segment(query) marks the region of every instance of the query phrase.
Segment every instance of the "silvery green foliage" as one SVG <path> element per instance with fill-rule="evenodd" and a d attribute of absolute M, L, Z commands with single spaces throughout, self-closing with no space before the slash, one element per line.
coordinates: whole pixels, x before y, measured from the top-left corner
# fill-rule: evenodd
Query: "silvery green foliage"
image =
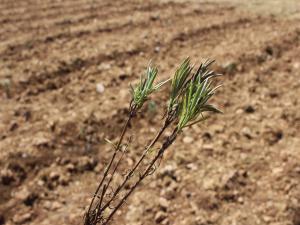
<path fill-rule="evenodd" d="M 149 95 L 160 88 L 164 84 L 169 81 L 168 80 L 159 83 L 155 85 L 154 86 L 154 81 L 157 76 L 159 70 L 155 67 L 151 67 L 151 64 L 147 69 L 145 75 L 140 76 L 140 81 L 138 85 L 135 88 L 131 87 L 132 98 L 133 102 L 137 109 L 141 108 L 146 100 L 147 100 Z"/>
<path fill-rule="evenodd" d="M 178 119 L 179 121 L 177 126 L 179 131 L 186 127 L 192 125 L 205 119 L 202 114 L 204 112 L 208 112 L 221 113 L 221 111 L 208 102 L 215 93 L 216 89 L 220 87 L 220 86 L 213 87 L 211 79 L 219 75 L 213 71 L 209 70 L 209 66 L 214 62 L 212 61 L 208 61 L 203 64 L 202 63 L 196 72 L 195 72 L 183 88 L 182 95 L 178 104 L 178 111 L 179 117 Z M 201 118 L 199 119 L 200 114 Z"/>
<path fill-rule="evenodd" d="M 188 57 L 187 59 L 183 61 L 183 62 L 180 66 L 176 71 L 174 76 L 172 80 L 171 86 L 171 90 L 169 102 L 168 108 L 169 107 L 168 111 L 173 110 L 174 110 L 174 107 L 176 107 L 178 102 L 178 98 L 179 98 L 183 91 L 189 76 L 190 76 L 191 72 L 193 68 L 190 64 L 190 60 Z"/>
<path fill-rule="evenodd" d="M 218 113 L 222 112 L 209 103 L 210 98 L 215 94 L 215 90 L 221 86 L 213 87 L 211 79 L 220 75 L 209 69 L 214 61 L 207 61 L 199 66 L 198 70 L 193 73 L 194 66 L 191 65 L 190 58 L 186 58 L 176 71 L 173 78 L 172 77 L 170 95 L 168 103 L 168 112 L 173 114 L 178 121 L 178 130 L 182 130 L 183 128 L 204 120 L 202 112 L 213 112 Z M 170 80 L 167 80 L 154 85 L 154 80 L 156 79 L 158 72 L 157 68 L 150 65 L 147 69 L 145 74 L 141 76 L 140 81 L 135 88 L 131 87 L 132 91 L 132 99 L 134 106 L 138 109 L 140 109 L 148 98 L 150 94 L 159 89 L 159 88 Z M 201 118 L 199 119 L 200 114 Z"/>

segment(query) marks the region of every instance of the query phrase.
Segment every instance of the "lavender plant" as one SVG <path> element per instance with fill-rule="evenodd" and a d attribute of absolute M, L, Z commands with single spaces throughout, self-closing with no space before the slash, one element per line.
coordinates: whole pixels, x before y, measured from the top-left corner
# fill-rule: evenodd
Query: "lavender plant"
<path fill-rule="evenodd" d="M 210 100 L 220 86 L 214 86 L 212 82 L 213 78 L 220 75 L 209 69 L 213 61 L 207 61 L 201 64 L 195 72 L 193 72 L 194 66 L 192 66 L 188 57 L 177 69 L 173 78 L 171 78 L 171 88 L 165 116 L 161 128 L 143 152 L 143 153 L 133 166 L 129 170 L 118 185 L 114 186 L 112 182 L 120 166 L 126 155 L 127 144 L 123 144 L 123 140 L 129 126 L 130 122 L 137 114 L 152 93 L 159 90 L 161 86 L 167 83 L 170 79 L 153 85 L 158 73 L 157 67 L 148 66 L 145 75 L 141 76 L 140 82 L 135 87 L 131 87 L 132 98 L 129 105 L 129 113 L 117 144 L 113 144 L 114 152 L 105 170 L 85 215 L 84 225 L 94 225 L 99 224 L 106 225 L 111 222 L 114 215 L 122 206 L 128 198 L 147 176 L 151 175 L 156 169 L 158 163 L 163 156 L 166 150 L 173 144 L 177 137 L 187 128 L 208 118 L 202 114 L 206 112 L 221 113 L 219 109 L 210 104 Z M 153 147 L 158 141 L 167 128 L 173 127 L 171 134 L 164 139 L 159 149 L 155 151 Z M 134 181 L 130 186 L 129 181 Z M 147 156 L 151 159 L 146 161 Z M 146 167 L 141 166 L 146 163 Z"/>

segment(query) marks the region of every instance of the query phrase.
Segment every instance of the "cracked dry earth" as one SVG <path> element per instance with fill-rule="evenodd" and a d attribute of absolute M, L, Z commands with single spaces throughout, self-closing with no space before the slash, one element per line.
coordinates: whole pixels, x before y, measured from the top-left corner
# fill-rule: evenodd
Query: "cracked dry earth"
<path fill-rule="evenodd" d="M 16 224 L 51 225 L 82 224 L 84 213 L 105 164 L 112 153 L 110 146 L 104 142 L 104 138 L 116 140 L 127 115 L 127 109 L 129 98 L 129 84 L 138 81 L 150 59 L 159 67 L 160 79 L 167 79 L 174 71 L 176 66 L 187 56 L 198 62 L 207 58 L 216 59 L 215 69 L 225 75 L 218 80 L 225 85 L 214 98 L 214 103 L 224 111 L 224 115 L 213 116 L 204 123 L 195 126 L 183 133 L 166 153 L 158 170 L 134 194 L 116 217 L 113 224 L 142 225 L 158 224 L 183 225 L 300 225 L 300 36 L 299 5 L 297 1 L 248 1 L 247 7 L 237 1 L 200 1 L 76 0 L 57 1 L 43 0 L 0 0 L 0 159 L 0 225 Z M 168 89 L 164 88 L 162 94 L 154 95 L 151 104 L 132 124 L 130 132 L 134 139 L 125 166 L 131 165 L 142 152 L 142 148 L 159 129 L 164 105 L 159 102 L 168 98 Z"/>

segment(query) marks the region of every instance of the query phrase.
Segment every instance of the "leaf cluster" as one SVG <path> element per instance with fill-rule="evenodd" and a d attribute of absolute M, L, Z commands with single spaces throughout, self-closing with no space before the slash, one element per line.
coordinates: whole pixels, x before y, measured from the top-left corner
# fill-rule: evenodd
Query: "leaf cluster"
<path fill-rule="evenodd" d="M 221 111 L 208 102 L 215 93 L 216 89 L 221 85 L 214 87 L 212 78 L 221 75 L 216 73 L 209 68 L 213 63 L 215 61 L 206 61 L 205 63 L 201 63 L 197 70 L 193 72 L 194 67 L 191 63 L 190 58 L 186 58 L 176 70 L 171 82 L 171 89 L 168 104 L 168 112 L 176 117 L 172 119 L 178 121 L 177 128 L 181 130 L 186 127 L 204 120 L 203 112 L 208 112 L 221 113 Z M 157 90 L 170 80 L 167 80 L 154 85 L 154 81 L 158 73 L 157 67 L 148 66 L 145 75 L 141 77 L 139 84 L 134 89 L 132 86 L 132 100 L 137 109 L 141 108 L 146 100 L 147 100 L 150 94 Z M 200 114 L 201 118 L 199 119 Z"/>
<path fill-rule="evenodd" d="M 190 63 L 190 58 L 186 58 L 181 65 L 176 71 L 174 76 L 172 80 L 171 87 L 170 97 L 169 101 L 168 110 L 170 111 L 175 109 L 173 108 L 177 106 L 177 101 L 178 99 L 182 93 L 186 84 L 187 80 L 190 75 L 193 68 Z"/>
<path fill-rule="evenodd" d="M 180 130 L 188 126 L 192 125 L 205 119 L 202 113 L 207 112 L 221 113 L 221 111 L 212 105 L 208 103 L 209 99 L 215 94 L 215 92 L 220 86 L 213 87 L 211 79 L 212 78 L 219 75 L 213 71 L 209 70 L 209 66 L 214 62 L 212 61 L 208 61 L 205 63 L 200 65 L 196 73 L 194 73 L 190 80 L 189 80 L 180 100 L 178 111 L 179 111 L 179 115 L 178 130 Z M 202 119 L 198 119 L 199 115 L 202 115 Z"/>
<path fill-rule="evenodd" d="M 149 65 L 147 69 L 145 74 L 140 77 L 140 81 L 138 85 L 134 88 L 131 86 L 132 100 L 137 109 L 140 109 L 148 98 L 148 96 L 152 93 L 157 90 L 168 81 L 168 80 L 159 83 L 155 85 L 154 86 L 154 81 L 157 76 L 158 72 L 158 69 Z"/>

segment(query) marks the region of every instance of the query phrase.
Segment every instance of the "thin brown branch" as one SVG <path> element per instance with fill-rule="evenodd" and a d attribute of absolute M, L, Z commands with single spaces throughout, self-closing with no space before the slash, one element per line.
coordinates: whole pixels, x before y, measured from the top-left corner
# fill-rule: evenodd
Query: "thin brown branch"
<path fill-rule="evenodd" d="M 155 144 L 161 136 L 165 130 L 171 123 L 170 119 L 168 117 L 163 127 L 160 130 L 155 137 L 148 146 L 145 150 L 142 155 L 138 161 L 135 165 L 126 176 L 122 184 L 120 184 L 109 201 L 105 204 L 101 210 L 103 212 L 111 203 L 116 197 L 118 194 L 123 188 L 131 177 L 142 162 L 150 150 Z"/>
<path fill-rule="evenodd" d="M 87 214 L 90 214 L 92 207 L 96 197 L 104 182 L 113 163 L 115 159 L 120 147 L 126 132 L 132 118 L 134 117 L 136 108 L 130 104 L 130 110 L 128 118 L 124 126 L 118 142 L 116 146 L 113 154 L 107 167 L 106 168 L 102 178 L 97 188 L 89 206 L 89 210 L 88 208 Z M 104 195 L 107 189 L 106 187 L 104 190 L 103 188 L 103 195 Z"/>
<path fill-rule="evenodd" d="M 103 224 L 103 225 L 107 225 L 118 209 L 125 203 L 127 199 L 137 187 L 144 179 L 149 173 L 151 170 L 153 166 L 160 157 L 162 157 L 165 151 L 175 140 L 177 136 L 177 129 L 175 129 L 172 134 L 168 137 L 159 150 L 157 154 L 152 160 L 144 172 L 139 178 L 139 179 L 130 189 L 124 197 L 120 200 L 119 204 L 115 207 L 106 220 Z"/>

